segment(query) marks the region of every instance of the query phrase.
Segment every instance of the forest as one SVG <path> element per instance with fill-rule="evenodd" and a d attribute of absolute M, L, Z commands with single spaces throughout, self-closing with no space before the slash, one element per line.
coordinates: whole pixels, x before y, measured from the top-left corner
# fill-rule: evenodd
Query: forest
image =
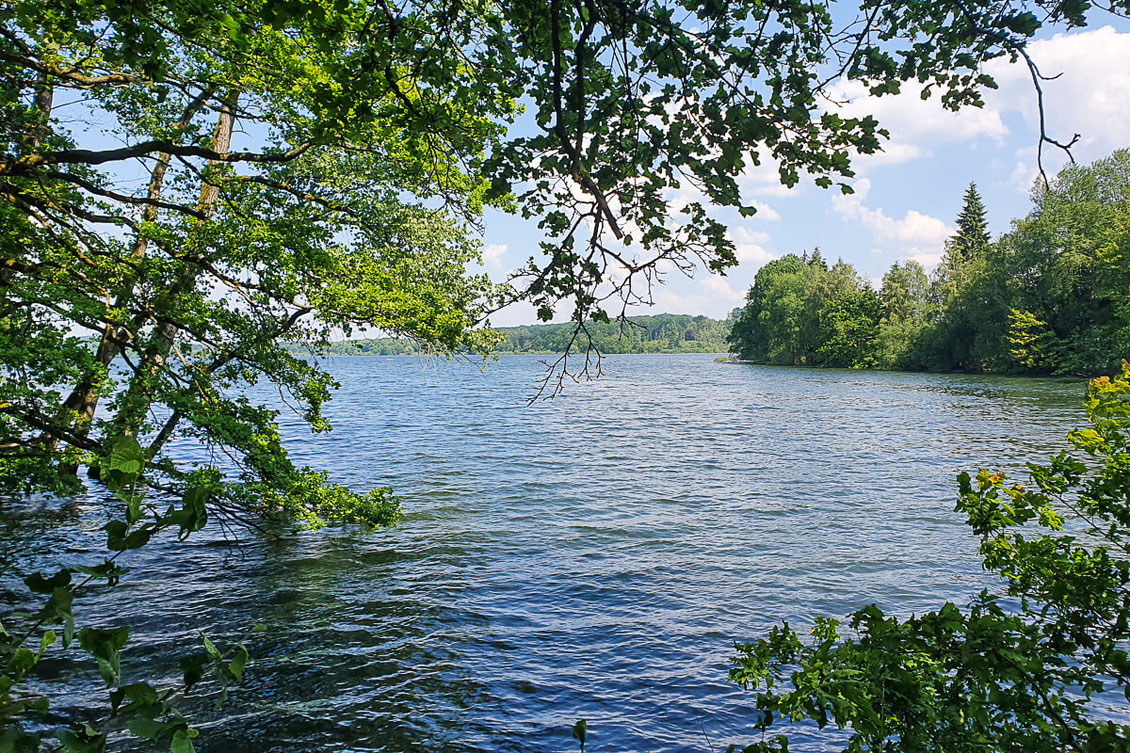
<path fill-rule="evenodd" d="M 623 322 L 586 322 L 585 327 L 593 347 L 603 354 L 670 353 L 725 353 L 729 347 L 726 340 L 731 328 L 731 322 L 715 320 L 705 316 L 660 314 L 648 316 L 634 316 Z M 570 323 L 497 327 L 493 331 L 502 337 L 491 351 L 497 354 L 560 354 L 576 346 L 574 339 L 575 325 Z M 416 342 L 406 339 L 381 338 L 336 341 L 323 350 L 327 355 L 412 355 L 426 353 Z"/>
<path fill-rule="evenodd" d="M 968 187 L 956 222 L 957 232 L 947 243 L 944 256 L 931 275 L 914 259 L 893 264 L 877 290 L 842 260 L 830 265 L 820 251 L 776 259 L 760 269 L 729 337 L 731 348 L 742 359 L 760 363 L 838 367 L 1074 375 L 1112 374 L 1125 353 L 1130 353 L 1130 168 L 1130 151 L 1121 150 L 1093 164 L 1067 167 L 1046 187 L 1036 185 L 1031 213 L 1012 222 L 1011 230 L 994 240 L 987 230 L 986 209 L 974 184 Z"/>

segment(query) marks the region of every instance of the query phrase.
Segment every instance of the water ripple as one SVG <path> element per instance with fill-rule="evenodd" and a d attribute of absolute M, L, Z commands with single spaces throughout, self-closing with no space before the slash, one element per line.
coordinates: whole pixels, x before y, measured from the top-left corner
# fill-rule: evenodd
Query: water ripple
<path fill-rule="evenodd" d="M 978 566 L 975 541 L 953 511 L 955 473 L 985 465 L 1018 471 L 1024 462 L 1061 448 L 1066 430 L 1081 421 L 1079 383 L 959 376 L 810 371 L 713 364 L 709 356 L 611 356 L 602 381 L 571 388 L 563 398 L 524 407 L 540 368 L 537 358 L 507 357 L 483 371 L 454 364 L 373 358 L 335 359 L 329 366 L 344 386 L 328 410 L 336 431 L 310 437 L 293 418 L 283 423 L 299 462 L 329 468 L 336 480 L 361 488 L 389 484 L 404 498 L 408 516 L 397 529 L 370 534 L 327 532 L 248 542 L 235 551 L 207 536 L 153 545 L 135 554 L 119 591 L 82 600 L 79 619 L 96 625 L 127 621 L 135 627 L 123 664 L 127 675 L 172 675 L 176 652 L 194 644 L 197 629 L 232 639 L 257 622 L 270 628 L 254 639 L 248 679 L 218 715 L 200 703 L 201 751 L 430 751 L 572 751 L 572 721 L 588 719 L 590 751 L 703 751 L 753 739 L 752 696 L 725 682 L 734 642 L 758 636 L 781 619 L 800 624 L 819 614 L 842 614 L 872 601 L 903 615 L 965 596 L 990 583 Z M 64 550 L 98 552 L 106 510 L 98 499 L 58 505 L 24 502 L 0 513 L 0 604 L 13 604 L 15 577 L 79 555 Z M 91 682 L 56 707 L 81 707 L 97 696 Z M 793 743 L 797 750 L 828 750 L 803 728 Z M 205 449 L 186 445 L 181 450 L 205 461 Z"/>

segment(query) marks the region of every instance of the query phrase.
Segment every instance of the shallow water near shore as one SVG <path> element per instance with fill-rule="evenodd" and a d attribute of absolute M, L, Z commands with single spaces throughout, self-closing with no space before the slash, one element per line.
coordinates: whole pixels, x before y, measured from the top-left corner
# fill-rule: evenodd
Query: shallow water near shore
<path fill-rule="evenodd" d="M 257 623 L 269 628 L 248 641 L 253 658 L 245 683 L 233 692 L 220 715 L 199 704 L 200 751 L 576 751 L 569 727 L 580 717 L 589 721 L 587 751 L 705 751 L 755 741 L 753 696 L 726 682 L 733 643 L 761 635 L 783 619 L 800 626 L 819 614 L 841 615 L 872 602 L 903 616 L 966 597 L 995 581 L 980 571 L 975 540 L 953 509 L 957 472 L 986 467 L 1014 472 L 1065 447 L 1065 432 L 1082 423 L 1083 382 L 973 376 L 806 370 L 713 363 L 714 355 L 607 356 L 599 381 L 568 386 L 563 396 L 526 406 L 542 370 L 539 357 L 508 356 L 480 371 L 472 366 L 407 358 L 336 358 L 326 364 L 343 386 L 327 410 L 336 431 L 311 437 L 293 417 L 283 423 L 295 458 L 359 489 L 388 484 L 402 497 L 407 517 L 394 529 L 369 533 L 334 530 L 244 540 L 234 547 L 213 527 L 183 543 L 159 542 L 135 553 L 119 589 L 77 602 L 78 623 L 134 627 L 123 661 L 126 677 L 174 671 L 176 655 L 204 631 L 217 640 L 237 640 Z M 32 501 L 0 504 L 0 608 L 7 609 L 16 576 L 99 555 L 106 513 L 100 500 L 84 497 L 67 503 Z M 64 712 L 102 697 L 92 668 L 89 684 L 55 703 Z M 832 750 L 813 730 L 800 727 L 793 742 L 796 750 Z M 205 460 L 206 449 L 185 445 L 186 456 Z"/>

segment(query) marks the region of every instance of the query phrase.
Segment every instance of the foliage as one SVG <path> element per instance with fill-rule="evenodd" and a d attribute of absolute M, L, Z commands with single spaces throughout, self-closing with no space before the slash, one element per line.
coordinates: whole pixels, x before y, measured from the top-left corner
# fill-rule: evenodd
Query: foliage
<path fill-rule="evenodd" d="M 899 369 L 925 369 L 1057 374 L 1083 374 L 1114 369 L 1120 354 L 1130 351 L 1130 188 L 1130 152 L 1122 150 L 1090 166 L 1068 166 L 1047 187 L 1034 190 L 1034 210 L 994 243 L 989 241 L 983 204 L 973 184 L 966 190 L 957 230 L 931 280 L 917 262 L 895 263 L 882 280 L 877 330 L 872 335 L 876 314 L 871 304 L 848 311 L 834 289 L 806 287 L 780 272 L 793 263 L 779 260 L 773 270 L 758 275 L 730 337 L 732 347 L 742 358 L 769 363 L 870 366 Z M 844 330 L 855 330 L 855 352 L 843 351 Z M 797 296 L 812 296 L 799 308 Z"/>
<path fill-rule="evenodd" d="M 882 306 L 881 300 L 849 264 L 839 261 L 829 269 L 818 249 L 810 256 L 789 255 L 770 262 L 759 270 L 747 297 L 747 306 L 738 313 L 728 341 L 741 359 L 767 363 L 864 368 L 874 365 L 874 355 Z"/>
<path fill-rule="evenodd" d="M 574 724 L 572 728 L 572 734 L 574 739 L 579 741 L 581 753 L 583 753 L 585 744 L 587 729 L 587 720 L 581 719 Z"/>
<path fill-rule="evenodd" d="M 1034 209 L 997 242 L 988 246 L 982 259 L 968 263 L 958 271 L 947 306 L 939 322 L 940 337 L 935 346 L 935 363 L 942 368 L 960 367 L 976 370 L 1031 370 L 1044 373 L 1081 374 L 1113 370 L 1130 342 L 1130 317 L 1127 307 L 1130 273 L 1127 252 L 1130 247 L 1130 152 L 1122 150 L 1089 166 L 1072 165 L 1062 171 L 1046 189 L 1039 186 L 1033 192 Z"/>
<path fill-rule="evenodd" d="M 882 279 L 880 296 L 882 303 L 882 315 L 876 340 L 875 360 L 880 368 L 926 368 L 927 362 L 924 351 L 925 344 L 930 338 L 930 328 L 938 309 L 929 278 L 925 270 L 919 262 L 911 260 L 904 262 L 896 262 Z"/>
<path fill-rule="evenodd" d="M 956 219 L 956 223 L 958 231 L 947 244 L 947 254 L 954 258 L 955 262 L 966 261 L 983 256 L 991 240 L 987 225 L 986 210 L 975 184 L 971 182 L 964 195 L 962 208 Z"/>
<path fill-rule="evenodd" d="M 816 356 L 822 364 L 847 366 L 854 368 L 867 368 L 876 365 L 875 354 L 882 304 L 877 293 L 864 285 L 860 289 L 832 299 L 819 313 L 824 330 Z"/>
<path fill-rule="evenodd" d="M 1025 369 L 1036 370 L 1048 369 L 1049 364 L 1054 363 L 1058 355 L 1055 351 L 1055 335 L 1047 329 L 1047 323 L 1039 320 L 1031 312 L 1012 309 L 1009 313 L 1009 331 L 1008 340 L 1010 347 L 1009 354 L 1018 366 Z"/>
<path fill-rule="evenodd" d="M 97 565 L 61 569 L 50 575 L 32 573 L 23 580 L 32 598 L 43 600 L 37 610 L 26 614 L 11 614 L 0 625 L 0 751 L 15 753 L 40 750 L 40 735 L 26 729 L 19 721 L 46 719 L 51 706 L 49 697 L 22 687 L 52 647 L 67 651 L 74 644 L 92 659 L 107 690 L 107 711 L 104 718 L 79 720 L 54 732 L 58 742 L 67 753 L 102 753 L 112 732 L 125 728 L 135 737 L 167 746 L 173 753 L 191 753 L 198 732 L 177 709 L 177 703 L 207 677 L 220 690 L 219 705 L 226 696 L 229 684 L 240 681 L 251 657 L 242 642 L 223 652 L 203 634 L 201 651 L 180 658 L 181 681 L 160 689 L 144 680 L 127 682 L 120 656 L 129 638 L 129 626 L 108 628 L 84 627 L 76 631 L 74 602 L 86 592 L 102 584 L 113 588 L 125 572 L 119 561 L 123 554 L 146 545 L 153 537 L 169 531 L 182 539 L 205 526 L 208 489 L 200 484 L 184 495 L 180 508 L 172 505 L 163 511 L 146 494 L 140 482 L 145 461 L 143 449 L 134 438 L 119 437 L 104 462 L 106 483 L 116 491 L 122 515 L 104 525 L 110 556 Z"/>
<path fill-rule="evenodd" d="M 1130 700 L 1130 660 L 1126 651 L 1130 622 L 1130 363 L 1123 362 L 1121 377 L 1092 380 L 1085 403 L 1091 427 L 1071 432 L 1068 438 L 1076 454 L 1059 453 L 1045 465 L 1029 464 L 1031 486 L 1011 482 L 1001 473 L 960 474 L 958 509 L 978 536 L 985 569 L 1001 576 L 1003 593 L 984 591 L 963 609 L 950 602 L 935 611 L 904 619 L 886 615 L 873 604 L 852 614 L 845 628 L 835 619 L 818 619 L 807 642 L 786 624 L 773 629 L 769 636 L 741 646 L 730 678 L 757 692 L 758 726 L 768 731 L 779 721 L 811 720 L 821 728 L 833 723 L 851 733 L 845 751 L 1085 751 L 1130 750 L 1130 728 L 1124 718 L 1111 718 L 1107 701 L 1116 693 Z M 788 749 L 784 734 L 743 748 L 750 753 Z"/>
<path fill-rule="evenodd" d="M 585 322 L 585 327 L 594 347 L 602 354 L 632 353 L 722 353 L 727 351 L 726 339 L 731 323 L 700 316 L 661 314 L 649 316 L 630 317 L 626 322 Z M 562 354 L 569 347 L 576 329 L 573 323 L 494 328 L 501 339 L 492 349 L 495 354 Z M 411 340 L 382 338 L 351 340 L 334 343 L 322 351 L 329 355 L 401 355 L 426 353 Z"/>

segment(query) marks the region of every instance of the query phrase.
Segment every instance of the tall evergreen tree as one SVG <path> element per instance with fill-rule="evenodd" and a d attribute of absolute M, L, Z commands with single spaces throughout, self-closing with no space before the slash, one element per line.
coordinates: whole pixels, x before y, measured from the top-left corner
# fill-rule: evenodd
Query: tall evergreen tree
<path fill-rule="evenodd" d="M 965 283 L 970 279 L 972 270 L 968 268 L 970 263 L 984 258 L 990 243 L 990 237 L 987 227 L 986 210 L 975 184 L 971 182 L 964 194 L 962 208 L 956 219 L 957 233 L 946 241 L 944 255 L 935 272 L 935 297 L 944 307 L 952 303 Z"/>
<path fill-rule="evenodd" d="M 958 257 L 961 261 L 966 261 L 982 254 L 989 244 L 991 239 L 988 231 L 985 208 L 975 184 L 971 181 L 963 197 L 963 206 L 957 218 L 958 233 L 950 240 L 951 253 Z"/>

